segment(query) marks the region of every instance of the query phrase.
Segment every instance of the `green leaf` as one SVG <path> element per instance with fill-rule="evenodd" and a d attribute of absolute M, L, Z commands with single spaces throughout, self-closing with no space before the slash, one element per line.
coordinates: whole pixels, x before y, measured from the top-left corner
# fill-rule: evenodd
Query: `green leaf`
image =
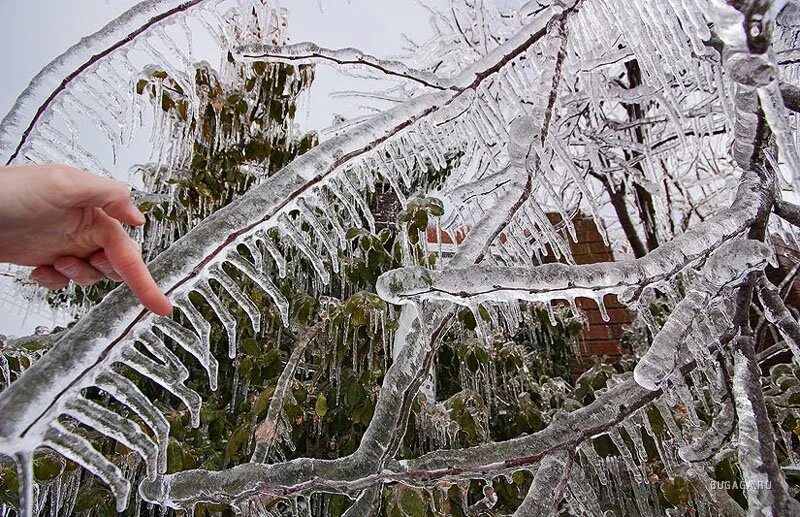
<path fill-rule="evenodd" d="M 421 495 L 415 490 L 408 489 L 402 496 L 401 501 L 401 508 L 408 516 L 420 516 L 426 514 L 425 503 Z"/>
<path fill-rule="evenodd" d="M 318 417 L 323 417 L 327 414 L 328 408 L 326 396 L 324 394 L 320 393 L 317 399 L 315 406 L 315 412 Z"/>
<path fill-rule="evenodd" d="M 347 398 L 349 406 L 354 407 L 362 401 L 364 393 L 359 381 L 356 379 L 348 385 L 347 394 Z"/>
<path fill-rule="evenodd" d="M 249 422 L 242 425 L 233 432 L 227 443 L 225 454 L 225 458 L 228 460 L 234 459 L 246 445 L 250 435 L 250 425 Z"/>
<path fill-rule="evenodd" d="M 480 346 L 476 346 L 474 350 L 475 357 L 480 363 L 485 364 L 489 364 L 490 360 L 490 356 L 488 352 L 484 348 Z"/>
<path fill-rule="evenodd" d="M 248 338 L 241 341 L 241 348 L 244 353 L 250 356 L 255 357 L 259 357 L 262 353 L 262 348 L 259 342 L 252 338 Z"/>
<path fill-rule="evenodd" d="M 175 473 L 183 470 L 183 452 L 181 448 L 181 444 L 175 439 L 170 439 L 167 450 L 167 474 Z"/>
<path fill-rule="evenodd" d="M 352 240 L 358 237 L 364 233 L 364 230 L 363 230 L 359 228 L 352 228 L 347 231 L 345 236 L 347 240 Z"/>
<path fill-rule="evenodd" d="M 253 415 L 258 416 L 268 407 L 273 396 L 276 387 L 272 386 L 265 389 L 260 393 L 255 402 L 253 408 Z"/>
<path fill-rule="evenodd" d="M 668 478 L 661 483 L 661 490 L 666 500 L 675 507 L 679 507 L 688 502 L 691 498 L 691 491 L 689 486 L 685 479 L 679 476 L 672 478 Z"/>
<path fill-rule="evenodd" d="M 148 81 L 145 79 L 141 79 L 137 82 L 136 89 L 137 94 L 142 95 L 144 91 L 148 84 Z"/>
<path fill-rule="evenodd" d="M 62 459 L 46 455 L 38 455 L 34 462 L 34 471 L 35 479 L 42 482 L 50 481 L 56 478 L 64 470 L 65 464 Z"/>
<path fill-rule="evenodd" d="M 280 352 L 277 348 L 271 348 L 263 357 L 260 363 L 262 372 L 265 378 L 270 379 L 279 376 L 282 370 L 282 366 Z"/>

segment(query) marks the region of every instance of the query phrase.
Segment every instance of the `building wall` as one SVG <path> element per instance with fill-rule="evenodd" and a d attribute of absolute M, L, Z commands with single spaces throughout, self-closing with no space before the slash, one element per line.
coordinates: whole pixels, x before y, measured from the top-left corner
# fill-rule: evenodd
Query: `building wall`
<path fill-rule="evenodd" d="M 601 310 L 593 300 L 585 299 L 577 299 L 577 305 L 585 317 L 584 329 L 579 337 L 579 355 L 572 360 L 572 373 L 575 378 L 593 365 L 595 357 L 616 361 L 625 353 L 620 342 L 624 326 L 630 324 L 633 320 L 632 314 L 618 300 L 616 296 L 605 296 L 604 303 L 608 316 L 608 322 L 603 319 Z M 604 243 L 594 220 L 581 214 L 573 219 L 577 236 L 577 242 L 570 241 L 571 251 L 576 264 L 590 264 L 614 261 L 614 256 L 609 246 Z M 558 215 L 550 217 L 555 220 Z"/>

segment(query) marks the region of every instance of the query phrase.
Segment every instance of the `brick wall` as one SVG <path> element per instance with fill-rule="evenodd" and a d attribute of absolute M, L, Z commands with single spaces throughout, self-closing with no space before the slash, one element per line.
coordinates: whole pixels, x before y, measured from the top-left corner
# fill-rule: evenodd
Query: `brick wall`
<path fill-rule="evenodd" d="M 604 321 L 601 310 L 593 300 L 585 299 L 577 299 L 577 305 L 585 316 L 586 322 L 583 330 L 579 337 L 579 355 L 572 360 L 572 373 L 575 378 L 593 365 L 593 356 L 604 357 L 613 362 L 619 359 L 624 352 L 620 343 L 623 327 L 632 322 L 632 315 L 618 300 L 616 296 L 605 296 L 604 303 L 609 319 Z M 573 220 L 577 236 L 577 242 L 570 241 L 571 251 L 576 264 L 590 264 L 615 261 L 610 247 L 605 244 L 594 221 L 586 216 L 578 215 Z M 550 214 L 550 218 L 556 225 L 561 218 L 557 215 Z"/>

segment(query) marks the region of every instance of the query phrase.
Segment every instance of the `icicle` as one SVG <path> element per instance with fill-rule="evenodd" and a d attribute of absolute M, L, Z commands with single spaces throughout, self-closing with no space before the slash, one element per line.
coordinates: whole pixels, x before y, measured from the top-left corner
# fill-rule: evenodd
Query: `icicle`
<path fill-rule="evenodd" d="M 210 352 L 210 342 L 203 342 L 199 336 L 168 318 L 164 317 L 156 318 L 154 325 L 161 330 L 185 350 L 195 357 L 204 367 L 208 375 L 210 387 L 213 392 L 217 389 L 217 382 L 218 362 Z"/>
<path fill-rule="evenodd" d="M 254 236 L 254 240 L 262 246 L 273 259 L 277 266 L 280 278 L 286 278 L 286 261 L 285 259 L 265 230 L 259 230 Z"/>
<path fill-rule="evenodd" d="M 91 472 L 109 486 L 116 500 L 116 510 L 121 513 L 125 508 L 130 491 L 130 484 L 117 466 L 112 463 L 93 447 L 89 441 L 69 431 L 56 421 L 52 421 L 46 435 L 44 444 L 50 447 L 63 456 L 79 464 Z"/>
<path fill-rule="evenodd" d="M 579 506 L 573 508 L 576 515 L 604 515 L 600 506 L 597 495 L 589 480 L 586 476 L 584 470 L 578 465 L 573 465 L 570 478 L 568 484 L 568 490 Z"/>
<path fill-rule="evenodd" d="M 204 317 L 192 303 L 189 299 L 188 294 L 184 297 L 178 297 L 174 304 L 183 314 L 192 326 L 194 331 L 198 334 L 203 343 L 210 343 L 210 339 L 211 327 Z"/>
<path fill-rule="evenodd" d="M 607 433 L 622 457 L 629 473 L 637 483 L 641 483 L 643 480 L 643 475 L 639 465 L 634 459 L 627 445 L 624 441 L 619 431 L 613 430 Z"/>
<path fill-rule="evenodd" d="M 316 237 L 320 240 L 327 251 L 331 260 L 332 269 L 334 273 L 339 273 L 339 261 L 337 248 L 328 231 L 324 227 L 313 211 L 304 200 L 300 199 L 298 202 L 298 206 L 303 219 L 308 222 L 316 233 Z"/>
<path fill-rule="evenodd" d="M 795 144 L 795 134 L 789 119 L 789 113 L 786 107 L 780 90 L 778 81 L 772 81 L 766 86 L 758 89 L 758 94 L 761 101 L 761 106 L 777 143 L 781 158 L 786 164 L 792 176 L 791 180 L 796 189 L 800 188 L 800 155 Z"/>
<path fill-rule="evenodd" d="M 186 380 L 189 376 L 189 371 L 176 355 L 164 344 L 164 342 L 149 329 L 144 329 L 137 338 L 149 352 L 170 369 L 177 373 L 176 377 L 180 380 Z"/>
<path fill-rule="evenodd" d="M 108 437 L 112 438 L 128 448 L 139 454 L 146 463 L 148 477 L 154 479 L 158 472 L 158 446 L 150 440 L 137 424 L 94 402 L 83 398 L 68 401 L 64 413 Z"/>
<path fill-rule="evenodd" d="M 247 249 L 252 258 L 252 262 L 259 271 L 263 273 L 264 261 L 263 255 L 258 245 L 258 240 L 254 239 L 246 239 L 242 241 L 242 245 Z"/>
<path fill-rule="evenodd" d="M 17 467 L 21 517 L 33 517 L 35 502 L 36 499 L 34 493 L 36 486 L 34 478 L 33 459 L 33 453 L 28 451 L 18 453 L 13 457 Z"/>
<path fill-rule="evenodd" d="M 586 458 L 588 462 L 592 467 L 599 480 L 602 485 L 606 485 L 608 482 L 606 475 L 606 471 L 604 462 L 597 453 L 592 442 L 593 441 L 588 441 L 580 450 Z"/>
<path fill-rule="evenodd" d="M 402 208 L 405 209 L 407 206 L 407 198 L 397 182 L 397 172 L 387 163 L 383 153 L 374 153 L 372 166 L 375 171 L 388 182 L 398 199 Z"/>
<path fill-rule="evenodd" d="M 641 433 L 641 428 L 638 423 L 629 418 L 623 422 L 622 426 L 623 428 L 630 438 L 634 446 L 634 450 L 641 466 L 647 464 L 648 458 L 647 452 L 645 448 Z"/>
<path fill-rule="evenodd" d="M 346 192 L 353 199 L 360 210 L 363 217 L 367 222 L 367 226 L 371 233 L 376 233 L 375 226 L 375 221 L 370 209 L 362 194 L 352 184 L 346 172 L 343 172 L 338 178 L 344 192 Z"/>
<path fill-rule="evenodd" d="M 295 246 L 303 253 L 309 261 L 317 274 L 324 285 L 330 284 L 330 276 L 318 254 L 311 249 L 300 232 L 288 218 L 285 215 L 280 218 L 279 227 L 283 233 L 287 235 Z"/>
<path fill-rule="evenodd" d="M 317 208 L 319 213 L 323 216 L 324 220 L 330 225 L 341 246 L 347 245 L 346 232 L 340 222 L 337 214 L 334 208 L 328 205 L 325 199 L 314 196 L 302 200 L 303 204 L 306 205 L 310 209 Z"/>
<path fill-rule="evenodd" d="M 218 282 L 224 289 L 245 312 L 251 321 L 252 326 L 255 333 L 259 332 L 261 321 L 261 314 L 259 309 L 249 297 L 248 298 L 235 281 L 228 276 L 221 267 L 212 267 L 209 272 L 209 276 Z"/>
<path fill-rule="evenodd" d="M 356 209 L 350 202 L 342 191 L 338 187 L 335 182 L 328 182 L 326 185 L 328 191 L 338 203 L 343 207 L 350 218 L 350 223 L 355 227 L 361 227 L 362 223 L 361 219 Z"/>
<path fill-rule="evenodd" d="M 237 320 L 214 292 L 207 280 L 199 283 L 195 286 L 195 290 L 200 294 L 209 305 L 222 323 L 227 335 L 228 341 L 228 356 L 232 359 L 236 357 L 237 343 Z"/>
<path fill-rule="evenodd" d="M 235 252 L 228 255 L 227 261 L 241 271 L 254 282 L 270 296 L 278 309 L 285 326 L 289 326 L 289 303 L 286 299 L 268 277 L 258 271 L 253 265 Z"/>
<path fill-rule="evenodd" d="M 180 370 L 176 376 L 176 371 L 155 363 L 132 347 L 127 347 L 121 354 L 122 362 L 145 377 L 150 379 L 163 387 L 180 399 L 188 407 L 192 420 L 192 426 L 196 428 L 199 426 L 199 414 L 202 400 L 199 394 L 184 385 Z M 188 371 L 183 368 L 187 375 Z"/>

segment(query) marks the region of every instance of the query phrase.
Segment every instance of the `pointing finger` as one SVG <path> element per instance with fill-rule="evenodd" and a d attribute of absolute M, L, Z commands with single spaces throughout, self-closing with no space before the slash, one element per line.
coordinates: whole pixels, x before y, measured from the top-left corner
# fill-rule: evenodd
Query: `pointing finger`
<path fill-rule="evenodd" d="M 105 254 L 110 264 L 117 273 L 146 308 L 157 314 L 165 316 L 172 314 L 172 305 L 154 281 L 142 259 L 138 246 L 127 234 L 120 224 L 104 214 L 100 214 L 97 219 L 99 231 L 97 244 L 104 248 Z"/>

